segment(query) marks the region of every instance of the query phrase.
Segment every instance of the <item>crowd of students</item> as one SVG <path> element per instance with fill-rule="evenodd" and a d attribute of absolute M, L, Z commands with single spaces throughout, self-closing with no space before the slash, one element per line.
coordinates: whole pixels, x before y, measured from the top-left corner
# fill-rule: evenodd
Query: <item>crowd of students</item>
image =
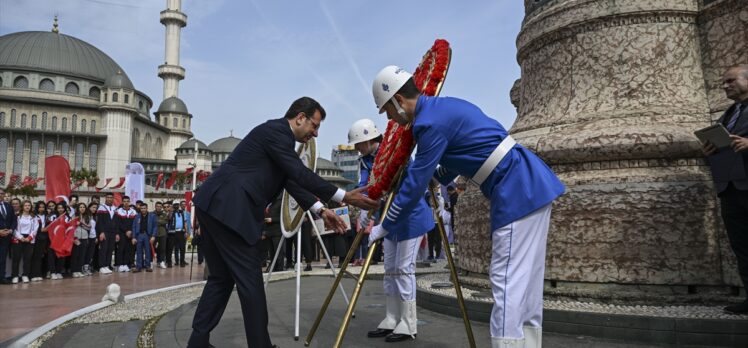
<path fill-rule="evenodd" d="M 7 284 L 38 282 L 46 279 L 59 280 L 68 276 L 75 278 L 90 276 L 94 274 L 107 275 L 115 272 L 152 272 L 154 268 L 186 267 L 186 244 L 192 235 L 192 245 L 198 245 L 200 240 L 199 226 L 195 223 L 194 231 L 190 214 L 185 208 L 185 202 L 156 202 L 152 208 L 145 202 L 139 201 L 132 205 L 129 197 L 124 196 L 118 206 L 114 206 L 114 196 L 110 193 L 105 194 L 103 203 L 94 195 L 88 203 L 80 202 L 76 194 L 63 201 L 33 202 L 16 198 L 5 201 L 5 192 L 0 188 L 0 282 Z M 60 252 L 59 245 L 54 251 L 53 238 L 56 233 L 68 233 L 73 246 L 70 252 Z M 10 259 L 11 265 L 10 279 L 6 278 L 6 264 Z M 55 229 L 62 221 L 69 231 Z M 202 263 L 203 259 L 198 247 L 198 263 Z"/>

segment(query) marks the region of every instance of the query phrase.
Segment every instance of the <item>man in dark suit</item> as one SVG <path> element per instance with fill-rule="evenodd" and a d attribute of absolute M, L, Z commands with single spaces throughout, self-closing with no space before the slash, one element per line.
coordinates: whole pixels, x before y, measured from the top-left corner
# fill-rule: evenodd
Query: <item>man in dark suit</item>
<path fill-rule="evenodd" d="M 10 284 L 10 281 L 7 280 L 5 276 L 6 264 L 8 253 L 13 232 L 17 224 L 17 218 L 11 205 L 5 201 L 5 192 L 3 188 L 0 188 L 0 284 Z"/>
<path fill-rule="evenodd" d="M 345 223 L 333 212 L 326 209 L 315 197 L 323 201 L 342 201 L 368 209 L 376 208 L 378 204 L 361 193 L 364 188 L 348 192 L 339 189 L 320 178 L 304 165 L 294 150 L 295 141 L 304 143 L 316 136 L 321 123 L 325 117 L 325 112 L 319 103 L 309 97 L 302 97 L 292 103 L 284 118 L 268 121 L 256 127 L 244 138 L 227 159 L 202 185 L 194 200 L 197 216 L 203 228 L 203 246 L 210 273 L 194 317 L 188 347 L 210 347 L 209 338 L 211 330 L 218 324 L 235 285 L 240 299 L 248 347 L 267 348 L 273 346 L 267 330 L 268 320 L 261 265 L 263 259 L 260 241 L 265 206 L 285 188 L 290 192 L 302 208 L 310 210 L 321 215 L 327 224 L 338 230 L 345 230 Z"/>
<path fill-rule="evenodd" d="M 715 189 L 720 199 L 721 213 L 725 225 L 732 249 L 736 256 L 739 274 L 744 286 L 748 292 L 748 109 L 748 65 L 739 65 L 729 68 L 723 78 L 723 87 L 728 98 L 734 101 L 733 105 L 723 114 L 719 121 L 728 131 L 732 140 L 731 147 L 718 149 L 712 144 L 708 142 L 704 145 L 703 150 L 707 157 L 713 177 Z M 742 303 L 725 307 L 726 312 L 748 314 L 748 298 Z"/>

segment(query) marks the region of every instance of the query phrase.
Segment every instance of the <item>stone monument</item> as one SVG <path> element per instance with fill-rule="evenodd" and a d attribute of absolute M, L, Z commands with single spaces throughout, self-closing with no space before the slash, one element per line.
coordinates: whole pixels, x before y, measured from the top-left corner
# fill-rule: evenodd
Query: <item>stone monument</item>
<path fill-rule="evenodd" d="M 711 124 L 730 104 L 721 88 L 721 74 L 731 65 L 748 62 L 748 0 L 525 0 L 526 14 L 517 42 L 521 75 L 510 95 L 519 115 L 510 131 L 515 139 L 541 156 L 567 186 L 567 193 L 554 203 L 546 263 L 546 291 L 571 292 L 583 289 L 606 293 L 622 290 L 683 294 L 735 290 L 740 284 L 734 259 L 723 227 L 709 171 L 693 131 Z M 487 274 L 490 261 L 488 202 L 473 185 L 459 199 L 455 222 L 461 268 L 470 272 Z"/>

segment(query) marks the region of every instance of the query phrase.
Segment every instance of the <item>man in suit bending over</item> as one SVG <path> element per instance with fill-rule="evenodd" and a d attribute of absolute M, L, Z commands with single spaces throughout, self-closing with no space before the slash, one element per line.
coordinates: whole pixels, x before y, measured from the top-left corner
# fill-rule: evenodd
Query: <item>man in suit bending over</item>
<path fill-rule="evenodd" d="M 199 302 L 192 325 L 193 330 L 187 347 L 212 347 L 209 342 L 210 332 L 219 322 L 235 285 L 240 299 L 248 346 L 260 348 L 273 347 L 267 330 L 268 318 L 261 266 L 263 255 L 260 243 L 265 206 L 285 188 L 305 210 L 309 210 L 321 216 L 328 225 L 339 231 L 345 230 L 345 224 L 335 213 L 325 208 L 322 202 L 330 201 L 343 202 L 366 209 L 376 208 L 379 204 L 362 194 L 363 188 L 347 192 L 337 188 L 323 180 L 303 164 L 294 149 L 295 141 L 304 143 L 317 136 L 321 123 L 325 118 L 325 111 L 317 101 L 308 97 L 302 97 L 292 103 L 284 118 L 270 120 L 254 128 L 240 143 L 223 163 L 202 185 L 199 194 L 195 195 L 196 214 L 203 228 L 203 247 L 206 260 L 210 267 L 210 275 Z"/>

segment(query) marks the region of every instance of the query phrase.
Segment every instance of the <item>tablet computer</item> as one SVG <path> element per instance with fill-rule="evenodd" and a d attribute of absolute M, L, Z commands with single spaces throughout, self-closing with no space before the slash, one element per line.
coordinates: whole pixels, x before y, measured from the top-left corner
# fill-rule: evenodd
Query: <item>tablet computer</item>
<path fill-rule="evenodd" d="M 702 129 L 695 131 L 694 133 L 699 140 L 703 143 L 707 142 L 707 141 L 713 144 L 718 148 L 723 148 L 731 146 L 731 141 L 729 133 L 726 129 L 722 124 L 718 123 Z"/>

